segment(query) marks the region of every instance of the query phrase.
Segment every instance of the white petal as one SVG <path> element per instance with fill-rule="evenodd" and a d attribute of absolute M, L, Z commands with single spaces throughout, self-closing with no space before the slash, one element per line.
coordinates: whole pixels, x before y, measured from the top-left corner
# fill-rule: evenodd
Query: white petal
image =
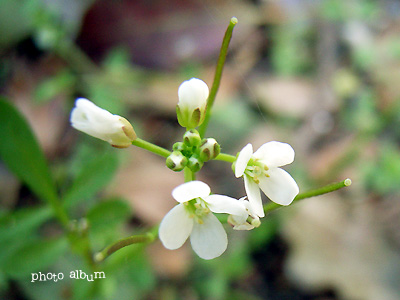
<path fill-rule="evenodd" d="M 175 200 L 181 203 L 189 201 L 196 198 L 203 198 L 207 197 L 210 193 L 211 192 L 210 188 L 206 183 L 199 181 L 191 181 L 182 184 L 177 187 L 172 191 L 172 195 Z"/>
<path fill-rule="evenodd" d="M 118 116 L 114 115 L 107 111 L 97 106 L 90 101 L 84 98 L 80 98 L 76 100 L 74 109 L 72 110 L 70 119 L 73 127 L 77 129 L 85 132 L 86 129 L 91 130 L 97 132 L 108 131 L 112 130 L 108 127 L 118 121 Z"/>
<path fill-rule="evenodd" d="M 299 192 L 299 189 L 296 182 L 291 176 L 291 175 L 284 170 L 279 168 L 275 168 L 268 171 L 269 177 L 265 177 L 259 178 L 260 182 L 259 185 L 262 190 L 269 199 L 274 202 L 281 205 L 288 205 L 292 202 L 295 197 Z"/>
<path fill-rule="evenodd" d="M 293 149 L 289 144 L 273 141 L 263 144 L 253 155 L 253 157 L 256 158 L 263 163 L 269 168 L 280 167 L 292 163 L 294 159 L 295 153 Z"/>
<path fill-rule="evenodd" d="M 251 144 L 249 143 L 241 150 L 236 161 L 235 168 L 235 176 L 238 178 L 242 176 L 243 175 L 248 163 L 252 156 L 253 152 L 253 148 Z"/>
<path fill-rule="evenodd" d="M 185 81 L 179 86 L 178 93 L 179 100 L 178 105 L 184 110 L 186 107 L 190 111 L 206 106 L 207 99 L 209 94 L 209 90 L 207 84 L 201 80 L 196 78 L 192 78 L 192 79 Z"/>
<path fill-rule="evenodd" d="M 239 224 L 241 225 L 236 225 L 232 228 L 235 230 L 251 230 L 255 228 L 254 226 L 246 222 L 247 223 Z"/>
<path fill-rule="evenodd" d="M 236 226 L 238 226 L 247 223 L 248 214 L 246 212 L 246 215 L 242 214 L 243 215 L 230 215 L 228 218 L 228 222 L 233 225 Z"/>
<path fill-rule="evenodd" d="M 203 199 L 208 203 L 209 208 L 212 212 L 217 213 L 226 213 L 239 216 L 244 216 L 247 218 L 248 214 L 246 210 L 246 208 L 243 203 L 238 200 L 224 195 L 219 195 L 215 194 L 209 196 Z"/>
<path fill-rule="evenodd" d="M 160 224 L 159 231 L 159 237 L 165 248 L 173 250 L 181 247 L 187 239 L 192 231 L 193 225 L 193 219 L 189 217 L 185 209 L 183 204 L 178 204 L 166 214 Z"/>
<path fill-rule="evenodd" d="M 200 258 L 207 259 L 211 259 L 215 258 L 219 256 L 226 250 L 228 241 L 226 233 L 222 225 L 218 219 L 211 213 L 210 213 L 203 217 L 204 224 L 199 224 L 195 221 L 193 228 L 190 238 L 191 244 L 193 249 Z"/>
<path fill-rule="evenodd" d="M 242 198 L 239 200 L 243 202 L 243 204 L 247 210 L 249 215 L 253 217 L 253 218 L 257 218 L 258 217 L 256 213 L 255 213 L 253 208 L 248 200 L 244 200 L 244 198 Z"/>
<path fill-rule="evenodd" d="M 246 193 L 253 212 L 258 216 L 260 217 L 264 217 L 264 212 L 263 208 L 262 201 L 258 185 L 254 182 L 252 178 L 246 175 L 244 177 L 245 187 Z"/>
<path fill-rule="evenodd" d="M 78 98 L 75 103 L 75 106 L 71 112 L 70 120 L 71 124 L 74 128 L 92 136 L 108 142 L 111 144 L 125 146 L 130 145 L 131 139 L 124 134 L 123 127 L 127 125 L 122 121 L 120 116 L 111 114 L 110 112 L 97 106 L 89 100 L 82 98 Z M 129 124 L 129 122 L 125 121 Z"/>

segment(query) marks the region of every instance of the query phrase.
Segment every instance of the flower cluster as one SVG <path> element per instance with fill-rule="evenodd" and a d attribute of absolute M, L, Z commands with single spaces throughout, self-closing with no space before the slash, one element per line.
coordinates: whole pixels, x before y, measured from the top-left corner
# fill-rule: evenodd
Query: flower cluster
<path fill-rule="evenodd" d="M 227 248 L 227 235 L 221 223 L 213 213 L 223 213 L 228 214 L 228 222 L 236 230 L 250 230 L 260 225 L 260 218 L 265 216 L 260 190 L 272 201 L 281 205 L 289 205 L 298 193 L 299 189 L 295 181 L 287 172 L 280 168 L 293 162 L 295 154 L 293 149 L 289 144 L 273 141 L 263 144 L 254 154 L 252 145 L 248 144 L 240 151 L 236 157 L 230 156 L 235 176 L 244 178 L 244 184 L 247 197 L 236 199 L 224 195 L 212 194 L 209 186 L 204 182 L 192 180 L 181 184 L 172 191 L 172 196 L 179 204 L 170 210 L 162 220 L 159 229 L 159 237 L 164 246 L 169 249 L 176 249 L 182 246 L 189 237 L 193 249 L 202 259 L 212 259 L 221 255 Z M 193 174 L 199 171 L 205 162 L 219 158 L 221 147 L 214 138 L 202 138 L 195 128 L 201 125 L 204 120 L 206 114 L 209 91 L 206 83 L 199 79 L 193 78 L 182 83 L 178 90 L 179 101 L 176 109 L 179 124 L 186 129 L 182 142 L 175 143 L 171 152 L 165 150 L 166 164 L 171 170 L 176 171 L 188 170 Z M 130 146 L 137 138 L 131 124 L 125 119 L 98 107 L 86 99 L 81 98 L 76 101 L 76 105 L 71 114 L 71 123 L 73 127 L 90 135 L 108 142 L 114 147 L 123 148 Z"/>
<path fill-rule="evenodd" d="M 197 172 L 201 169 L 205 162 L 216 158 L 220 153 L 220 146 L 214 138 L 209 138 L 201 139 L 199 132 L 195 129 L 191 129 L 184 134 L 183 138 L 183 142 L 178 142 L 173 145 L 173 151 L 166 160 L 166 164 L 171 170 L 176 171 L 182 171 L 186 166 L 193 172 Z"/>

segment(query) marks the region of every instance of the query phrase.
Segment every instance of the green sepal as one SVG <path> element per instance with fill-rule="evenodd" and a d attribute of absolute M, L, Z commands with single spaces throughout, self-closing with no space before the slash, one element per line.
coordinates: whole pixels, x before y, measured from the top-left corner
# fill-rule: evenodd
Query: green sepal
<path fill-rule="evenodd" d="M 188 159 L 187 166 L 191 171 L 195 173 L 199 171 L 203 166 L 204 164 L 195 154 Z"/>

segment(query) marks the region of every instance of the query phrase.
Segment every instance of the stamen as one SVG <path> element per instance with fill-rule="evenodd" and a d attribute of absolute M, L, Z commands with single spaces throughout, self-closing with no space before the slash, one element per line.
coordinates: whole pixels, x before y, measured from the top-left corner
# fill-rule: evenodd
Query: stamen
<path fill-rule="evenodd" d="M 254 171 L 255 167 L 256 166 L 248 166 L 247 165 L 246 170 L 253 171 Z"/>
<path fill-rule="evenodd" d="M 253 178 L 255 175 L 253 172 L 245 170 L 245 174 Z"/>
<path fill-rule="evenodd" d="M 260 182 L 257 176 L 254 176 L 253 179 L 256 184 L 259 184 Z"/>
<path fill-rule="evenodd" d="M 197 223 L 200 224 L 204 224 L 204 221 L 200 218 L 196 218 Z"/>

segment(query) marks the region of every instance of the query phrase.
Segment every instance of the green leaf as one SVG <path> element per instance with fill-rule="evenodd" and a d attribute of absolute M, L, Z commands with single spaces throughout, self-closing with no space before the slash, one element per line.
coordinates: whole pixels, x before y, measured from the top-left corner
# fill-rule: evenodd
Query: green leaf
<path fill-rule="evenodd" d="M 11 277 L 17 279 L 31 278 L 31 273 L 46 272 L 48 267 L 54 263 L 62 255 L 63 255 L 68 248 L 68 242 L 66 237 L 49 240 L 36 240 L 25 245 L 16 251 L 9 259 L 5 265 L 5 272 Z"/>
<path fill-rule="evenodd" d="M 131 210 L 127 202 L 117 199 L 114 200 L 102 202 L 93 207 L 88 213 L 87 216 L 90 226 L 92 230 L 102 230 L 113 226 L 123 222 L 131 215 Z"/>
<path fill-rule="evenodd" d="M 81 172 L 77 176 L 72 185 L 64 195 L 64 203 L 68 208 L 76 204 L 76 203 L 93 197 L 100 189 L 104 188 L 113 177 L 118 167 L 118 161 L 114 152 L 107 152 L 102 155 L 95 158 L 82 167 Z"/>
<path fill-rule="evenodd" d="M 49 79 L 45 80 L 38 85 L 34 92 L 34 100 L 38 103 L 44 103 L 49 101 L 53 99 L 58 95 L 62 93 L 68 93 L 69 91 L 73 91 L 73 86 L 75 83 L 75 76 L 68 71 L 62 71 L 57 74 Z"/>
<path fill-rule="evenodd" d="M 16 236 L 23 236 L 28 234 L 33 231 L 50 217 L 52 213 L 49 207 L 42 207 L 38 208 L 29 208 L 21 209 L 1 218 L 0 219 L 0 244 L 5 244 L 8 240 L 12 239 Z"/>
<path fill-rule="evenodd" d="M 12 104 L 0 98 L 0 156 L 10 170 L 14 173 L 41 199 L 51 203 L 57 201 L 57 193 L 44 155 L 29 125 L 25 119 Z"/>

